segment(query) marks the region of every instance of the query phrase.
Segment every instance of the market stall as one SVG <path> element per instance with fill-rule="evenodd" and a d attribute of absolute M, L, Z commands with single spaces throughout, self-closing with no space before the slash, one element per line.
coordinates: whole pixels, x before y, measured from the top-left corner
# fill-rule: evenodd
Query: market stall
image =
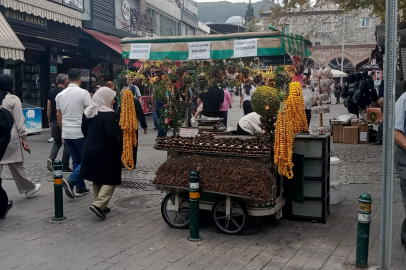
<path fill-rule="evenodd" d="M 199 208 L 212 211 L 213 222 L 222 233 L 237 234 L 243 232 L 250 216 L 276 215 L 278 219 L 282 216 L 282 209 L 286 198 L 303 202 L 304 155 L 300 153 L 293 153 L 294 134 L 308 131 L 301 87 L 304 68 L 299 59 L 310 56 L 312 46 L 310 42 L 299 35 L 280 32 L 271 27 L 269 31 L 257 33 L 245 33 L 191 37 L 180 37 L 126 38 L 121 40 L 122 52 L 123 57 L 138 60 L 144 64 L 134 77 L 137 82 L 151 87 L 156 100 L 165 104 L 160 112 L 159 127 L 173 132 L 173 137 L 159 137 L 156 149 L 168 151 L 168 160 L 158 168 L 154 184 L 169 193 L 162 202 L 162 216 L 169 225 L 176 228 L 185 228 L 189 226 L 189 205 L 187 193 L 189 182 L 188 176 L 190 171 L 199 169 L 200 175 L 201 202 Z M 188 87 L 192 81 L 202 95 L 226 82 L 231 88 L 243 84 L 249 80 L 258 87 L 252 96 L 252 108 L 260 116 L 263 133 L 252 136 L 234 136 L 214 127 L 208 134 L 199 129 L 194 132 L 178 132 L 187 117 Z M 273 67 L 266 71 L 252 69 L 253 63 L 258 63 L 260 56 L 278 56 L 287 54 L 291 55 L 294 65 Z M 187 71 L 191 66 L 197 71 L 190 76 Z"/>

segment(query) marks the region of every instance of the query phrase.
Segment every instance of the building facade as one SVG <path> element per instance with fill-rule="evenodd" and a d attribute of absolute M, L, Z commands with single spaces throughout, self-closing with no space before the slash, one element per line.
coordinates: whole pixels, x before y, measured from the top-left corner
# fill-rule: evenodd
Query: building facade
<path fill-rule="evenodd" d="M 370 57 L 372 50 L 376 48 L 375 29 L 376 25 L 382 24 L 380 17 L 371 17 L 369 10 L 360 10 L 348 13 L 345 13 L 332 4 L 320 7 L 285 13 L 274 26 L 282 31 L 299 34 L 311 40 L 313 44 L 313 49 L 312 54 L 308 59 L 304 59 L 305 66 L 308 68 L 316 68 L 329 66 L 333 69 L 341 70 L 342 56 L 342 45 L 344 42 L 344 70 L 348 72 L 354 72 L 357 64 Z M 269 11 L 261 14 L 263 25 L 269 25 L 268 19 L 270 15 Z"/>

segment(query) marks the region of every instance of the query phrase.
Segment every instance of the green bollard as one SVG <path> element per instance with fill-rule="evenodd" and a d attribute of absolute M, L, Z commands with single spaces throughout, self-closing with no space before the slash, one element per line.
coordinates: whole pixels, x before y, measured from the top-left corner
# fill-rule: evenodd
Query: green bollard
<path fill-rule="evenodd" d="M 62 176 L 63 178 L 62 171 L 62 163 L 60 160 L 56 160 L 53 162 L 54 176 L 54 197 L 55 211 L 55 215 L 52 220 L 63 220 L 67 217 L 64 216 L 63 207 L 63 187 L 62 182 L 63 184 Z"/>
<path fill-rule="evenodd" d="M 370 225 L 371 203 L 371 197 L 368 193 L 364 193 L 359 196 L 358 202 L 359 200 L 358 221 L 357 238 L 356 261 L 356 266 L 366 268 L 368 265 L 368 257 L 369 239 Z"/>
<path fill-rule="evenodd" d="M 200 198 L 199 189 L 199 172 L 197 171 L 191 171 L 190 176 L 190 193 L 189 197 L 190 209 L 190 235 L 187 240 L 194 241 L 199 241 L 203 239 L 199 236 L 199 196 Z"/>

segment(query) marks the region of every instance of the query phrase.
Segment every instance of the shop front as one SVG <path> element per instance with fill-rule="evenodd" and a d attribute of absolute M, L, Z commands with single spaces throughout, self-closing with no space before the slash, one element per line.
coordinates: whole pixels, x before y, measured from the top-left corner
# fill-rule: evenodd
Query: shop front
<path fill-rule="evenodd" d="M 26 10 L 22 9 L 23 5 L 12 5 L 20 1 L 12 1 L 9 6 L 0 5 L 0 12 L 4 22 L 9 26 L 9 36 L 14 38 L 20 43 L 11 55 L 10 51 L 11 46 L 7 44 L 3 45 L 0 37 L 0 48 L 3 47 L 0 52 L 0 74 L 6 73 L 11 75 L 14 79 L 15 93 L 21 100 L 25 108 L 34 108 L 42 113 L 40 118 L 36 112 L 36 119 L 42 119 L 42 124 L 35 124 L 46 128 L 47 118 L 46 114 L 48 93 L 55 85 L 57 73 L 67 73 L 70 68 L 79 68 L 82 72 L 82 88 L 89 90 L 93 89 L 97 85 L 105 86 L 107 81 L 115 81 L 118 75 L 125 67 L 121 54 L 119 39 L 93 31 L 82 29 L 81 12 L 44 0 L 44 9 L 34 6 Z M 27 2 L 37 2 L 41 0 Z"/>
<path fill-rule="evenodd" d="M 59 59 L 53 56 L 52 52 L 56 46 L 66 44 L 73 46 L 79 46 L 79 36 L 81 24 L 81 17 L 80 12 L 49 1 L 24 1 L 24 5 L 19 0 L 15 1 L 3 1 L 0 7 L 0 12 L 3 20 L 9 27 L 9 35 L 20 41 L 21 45 L 21 49 L 18 56 L 11 55 L 0 54 L 0 74 L 10 74 L 14 80 L 15 93 L 20 99 L 23 104 L 28 125 L 28 132 L 39 132 L 47 121 L 46 117 L 47 93 L 54 84 L 56 76 L 58 72 L 56 65 Z"/>

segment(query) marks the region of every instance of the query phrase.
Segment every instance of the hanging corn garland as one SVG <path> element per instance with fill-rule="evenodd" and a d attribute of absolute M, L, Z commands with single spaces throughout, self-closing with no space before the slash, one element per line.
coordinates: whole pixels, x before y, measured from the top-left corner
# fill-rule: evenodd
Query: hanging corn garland
<path fill-rule="evenodd" d="M 294 134 L 292 120 L 289 115 L 290 115 L 289 108 L 284 109 L 284 105 L 281 105 L 281 109 L 279 111 L 276 123 L 275 135 L 274 152 L 274 161 L 278 166 L 278 170 L 279 174 L 285 176 L 289 179 L 293 178 L 293 172 L 292 170 L 294 165 L 292 162 Z"/>
<path fill-rule="evenodd" d="M 289 86 L 289 95 L 285 103 L 288 108 L 288 112 L 290 113 L 289 117 L 293 123 L 293 130 L 295 134 L 304 131 L 308 130 L 307 120 L 305 112 L 304 100 L 302 92 L 302 87 L 300 82 L 292 82 Z"/>
<path fill-rule="evenodd" d="M 130 90 L 126 89 L 123 93 L 122 98 L 122 103 L 120 121 L 119 123 L 123 132 L 123 146 L 122 161 L 125 167 L 130 170 L 134 169 L 133 151 L 133 147 L 137 147 L 137 140 L 136 136 L 137 124 L 138 124 L 137 119 L 134 102 L 134 96 Z"/>

